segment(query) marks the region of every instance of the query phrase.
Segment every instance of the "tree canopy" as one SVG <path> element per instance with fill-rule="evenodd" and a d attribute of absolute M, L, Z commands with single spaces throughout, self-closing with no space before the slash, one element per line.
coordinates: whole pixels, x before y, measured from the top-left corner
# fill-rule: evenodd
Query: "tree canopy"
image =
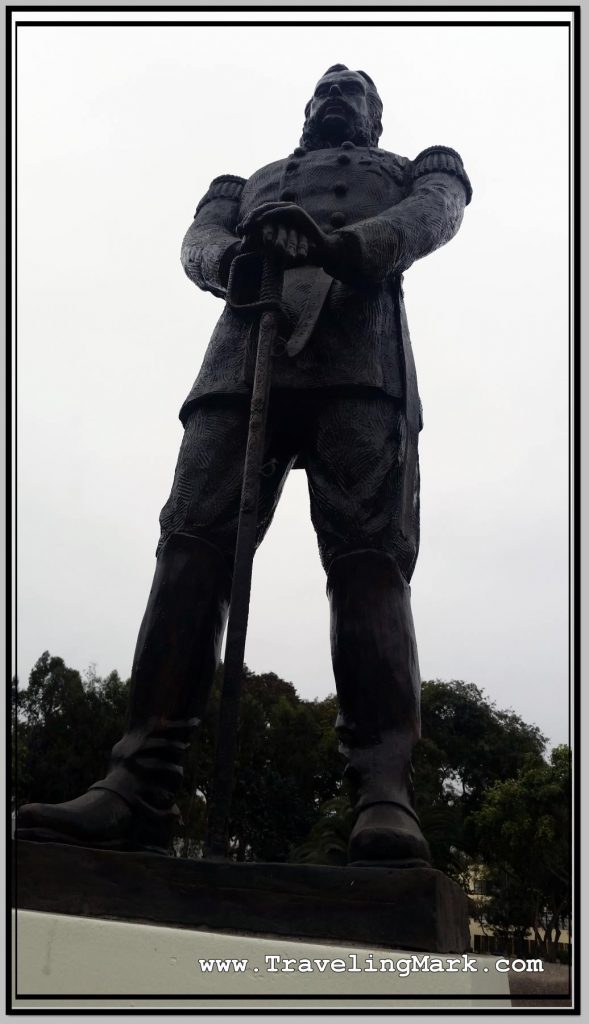
<path fill-rule="evenodd" d="M 18 804 L 32 800 L 55 802 L 74 798 L 105 774 L 110 750 L 120 735 L 124 724 L 128 695 L 128 683 L 124 683 L 115 670 L 101 680 L 91 668 L 83 678 L 77 670 L 67 667 L 62 659 L 44 652 L 31 671 L 28 688 L 22 689 L 13 681 L 13 710 L 18 727 L 13 745 L 13 762 L 15 766 L 15 800 Z"/>
<path fill-rule="evenodd" d="M 430 680 L 423 683 L 421 701 L 422 737 L 414 753 L 415 782 L 418 812 L 429 841 L 435 866 L 461 881 L 465 868 L 464 852 L 474 857 L 479 851 L 477 841 L 472 829 L 472 816 L 480 807 L 489 787 L 496 782 L 514 777 L 529 757 L 541 764 L 546 740 L 537 727 L 526 723 L 513 711 L 499 709 L 476 685 L 457 680 L 449 681 Z"/>

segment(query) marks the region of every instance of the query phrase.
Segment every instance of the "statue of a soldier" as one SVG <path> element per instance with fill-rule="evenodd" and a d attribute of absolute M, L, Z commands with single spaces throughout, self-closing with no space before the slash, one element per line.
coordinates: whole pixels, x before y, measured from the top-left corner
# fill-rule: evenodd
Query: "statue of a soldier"
<path fill-rule="evenodd" d="M 272 359 L 272 385 L 258 516 L 258 544 L 268 528 L 288 472 L 295 465 L 307 470 L 311 509 L 330 599 L 332 656 L 340 711 L 336 726 L 355 800 L 356 818 L 349 849 L 349 862 L 402 864 L 429 862 L 429 852 L 415 813 L 411 777 L 411 753 L 420 733 L 420 679 L 409 588 L 419 546 L 419 479 L 417 449 L 421 409 L 403 299 L 402 276 L 412 263 L 448 242 L 458 230 L 472 190 L 458 153 L 435 145 L 411 160 L 380 149 L 382 103 L 370 76 L 336 64 L 322 76 L 308 105 L 301 143 L 292 154 L 258 170 L 248 179 L 227 175 L 216 178 L 198 206 L 181 251 L 186 274 L 200 288 L 228 301 L 214 331 L 200 373 L 180 413 L 185 429 L 171 494 L 163 509 L 156 570 L 134 657 L 127 732 L 113 749 L 109 773 L 80 798 L 57 805 L 30 804 L 19 811 L 19 836 L 118 849 L 167 850 L 180 814 L 174 800 L 181 784 L 185 751 L 204 713 L 218 659 L 229 604 L 255 353 L 256 322 L 227 296 L 230 268 L 232 297 L 253 294 L 263 252 L 281 255 L 285 269 L 279 343 Z"/>

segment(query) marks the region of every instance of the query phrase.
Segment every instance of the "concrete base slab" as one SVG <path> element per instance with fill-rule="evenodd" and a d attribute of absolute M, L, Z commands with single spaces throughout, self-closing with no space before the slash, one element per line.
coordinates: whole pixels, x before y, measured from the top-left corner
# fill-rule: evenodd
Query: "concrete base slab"
<path fill-rule="evenodd" d="M 22 910 L 14 912 L 15 936 L 14 1008 L 26 1008 L 115 1008 L 304 1010 L 354 1009 L 371 1010 L 414 1008 L 510 1008 L 508 975 L 497 970 L 495 958 L 392 950 L 222 933 Z"/>

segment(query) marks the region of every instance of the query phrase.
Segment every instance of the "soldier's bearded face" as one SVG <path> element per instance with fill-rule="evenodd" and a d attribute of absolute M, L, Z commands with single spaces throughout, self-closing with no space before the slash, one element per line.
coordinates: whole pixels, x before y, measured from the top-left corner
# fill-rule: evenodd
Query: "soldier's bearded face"
<path fill-rule="evenodd" d="M 313 126 L 314 132 L 329 142 L 339 142 L 354 139 L 364 134 L 369 123 L 369 109 L 367 101 L 367 83 L 362 76 L 350 71 L 341 71 L 327 74 L 318 82 L 311 101 L 307 120 Z"/>

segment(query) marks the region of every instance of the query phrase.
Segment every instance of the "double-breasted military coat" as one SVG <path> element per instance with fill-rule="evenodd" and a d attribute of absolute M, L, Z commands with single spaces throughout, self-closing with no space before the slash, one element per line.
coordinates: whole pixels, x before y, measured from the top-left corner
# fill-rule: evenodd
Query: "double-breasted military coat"
<path fill-rule="evenodd" d="M 403 413 L 401 529 L 415 516 L 414 494 L 418 435 L 423 421 L 403 296 L 403 275 L 413 262 L 447 243 L 457 231 L 473 191 L 459 154 L 445 146 L 430 147 L 411 160 L 376 147 L 360 147 L 347 140 L 339 147 L 315 149 L 296 148 L 292 154 L 258 170 L 248 179 L 226 174 L 215 179 L 199 204 L 182 246 L 182 263 L 187 274 L 200 288 L 226 299 L 231 266 L 242 245 L 236 228 L 247 215 L 263 203 L 279 200 L 296 203 L 309 213 L 324 232 L 338 232 L 344 246 L 344 263 L 330 276 L 330 267 L 299 266 L 285 272 L 281 334 L 285 344 L 272 361 L 272 386 L 275 392 L 355 393 L 382 395 L 397 402 Z M 256 323 L 252 316 L 226 303 L 208 346 L 200 371 L 179 415 L 186 425 L 192 409 L 214 395 L 247 395 L 252 383 L 255 357 Z M 240 262 L 248 263 L 243 255 L 235 263 L 232 281 Z"/>

